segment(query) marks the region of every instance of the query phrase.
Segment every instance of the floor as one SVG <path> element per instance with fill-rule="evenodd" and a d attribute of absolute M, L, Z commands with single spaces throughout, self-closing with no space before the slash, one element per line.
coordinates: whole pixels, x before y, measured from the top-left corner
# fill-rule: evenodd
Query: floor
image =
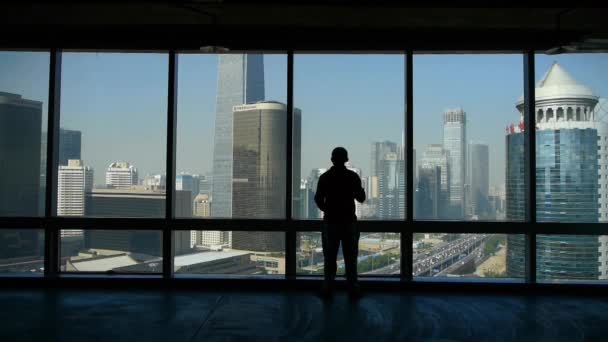
<path fill-rule="evenodd" d="M 269 293 L 184 291 L 180 290 L 144 290 L 140 291 L 114 290 L 4 290 L 0 291 L 0 341 L 133 341 L 142 342 L 165 341 L 175 342 L 184 341 L 365 341 L 399 340 L 436 341 L 608 341 L 608 298 L 540 297 L 530 297 L 507 295 L 468 295 L 368 293 L 359 302 L 351 303 L 344 293 L 339 293 L 330 303 L 324 303 L 312 293 L 302 292 Z"/>

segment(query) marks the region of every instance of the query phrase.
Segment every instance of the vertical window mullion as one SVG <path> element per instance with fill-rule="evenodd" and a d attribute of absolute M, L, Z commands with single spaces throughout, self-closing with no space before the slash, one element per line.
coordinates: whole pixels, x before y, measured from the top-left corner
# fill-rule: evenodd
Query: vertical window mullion
<path fill-rule="evenodd" d="M 61 83 L 61 50 L 55 48 L 50 51 L 49 91 L 48 104 L 47 145 L 45 210 L 45 248 L 44 273 L 46 277 L 56 277 L 59 272 L 59 227 L 51 223 L 51 219 L 56 213 L 57 176 L 59 143 L 60 107 Z"/>
<path fill-rule="evenodd" d="M 174 207 L 175 209 L 175 181 L 176 159 L 176 134 L 177 112 L 177 67 L 178 57 L 175 50 L 170 50 L 168 57 L 168 75 L 167 116 L 166 169 L 166 196 L 165 223 L 162 234 L 163 278 L 171 278 L 173 275 L 173 250 L 172 227 L 171 223 L 175 216 Z"/>
<path fill-rule="evenodd" d="M 299 185 L 299 179 L 295 183 L 293 179 L 293 114 L 294 110 L 293 97 L 293 63 L 294 61 L 292 49 L 287 54 L 287 108 L 286 133 L 287 137 L 286 152 L 286 175 L 285 218 L 287 223 L 285 241 L 286 242 L 285 249 L 285 274 L 286 278 L 291 279 L 295 278 L 296 272 L 296 232 L 293 223 L 293 191 L 294 185 Z"/>
<path fill-rule="evenodd" d="M 405 118 L 406 164 L 405 170 L 406 184 L 406 207 L 405 224 L 401 232 L 401 280 L 408 282 L 412 280 L 413 259 L 413 222 L 414 214 L 413 210 L 414 206 L 414 176 L 413 135 L 413 51 L 407 50 L 405 54 L 405 113 Z"/>
<path fill-rule="evenodd" d="M 535 129 L 536 125 L 535 120 L 535 69 L 534 50 L 524 52 L 524 120 L 525 124 L 524 137 L 524 158 L 525 168 L 524 172 L 525 182 L 525 221 L 530 225 L 526 233 L 525 251 L 526 259 L 526 283 L 536 283 L 536 236 L 535 232 L 536 224 L 536 178 L 535 174 L 536 166 L 536 142 Z"/>

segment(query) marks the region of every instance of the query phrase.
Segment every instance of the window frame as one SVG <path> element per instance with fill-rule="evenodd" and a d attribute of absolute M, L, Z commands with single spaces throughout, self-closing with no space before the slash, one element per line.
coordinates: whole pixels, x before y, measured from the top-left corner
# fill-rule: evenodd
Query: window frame
<path fill-rule="evenodd" d="M 156 230 L 162 232 L 163 272 L 159 277 L 170 280 L 176 278 L 173 272 L 173 232 L 183 230 L 256 231 L 273 231 L 285 233 L 285 274 L 280 279 L 304 281 L 303 276 L 296 277 L 296 241 L 298 232 L 320 232 L 320 221 L 292 219 L 292 171 L 293 167 L 292 148 L 293 124 L 294 49 L 287 50 L 287 109 L 288 115 L 286 131 L 287 137 L 286 192 L 285 219 L 175 218 L 175 199 L 177 102 L 178 57 L 182 50 L 159 50 L 154 52 L 168 54 L 166 171 L 167 177 L 165 218 L 121 218 L 59 217 L 55 215 L 57 202 L 57 178 L 60 108 L 62 49 L 52 48 L 49 55 L 47 150 L 45 208 L 43 217 L 0 217 L 0 230 L 15 229 L 43 229 L 45 233 L 44 264 L 44 278 L 56 278 L 66 274 L 59 269 L 60 257 L 60 229 L 105 229 Z M 608 225 L 593 223 L 558 223 L 536 222 L 536 186 L 534 153 L 536 144 L 534 130 L 524 130 L 525 198 L 525 220 L 518 222 L 433 221 L 415 220 L 413 216 L 413 172 L 409 172 L 413 167 L 413 122 L 414 116 L 413 49 L 388 52 L 402 55 L 404 64 L 405 95 L 404 127 L 406 151 L 406 214 L 403 220 L 378 221 L 362 221 L 358 223 L 361 232 L 390 232 L 401 233 L 401 271 L 398 278 L 400 285 L 425 281 L 412 278 L 413 233 L 457 233 L 525 234 L 526 276 L 522 282 L 526 285 L 536 285 L 536 238 L 538 234 L 587 235 L 608 235 Z M 535 50 L 514 51 L 523 57 L 524 118 L 526 127 L 535 127 Z M 481 282 L 504 284 L 510 281 L 496 281 L 488 279 Z M 1 277 L 18 278 L 19 274 L 8 274 Z M 432 282 L 453 282 L 453 280 L 441 279 Z M 608 284 L 608 282 L 593 281 L 594 284 Z M 135 274 L 119 274 L 124 278 Z M 6 51 L 24 51 L 15 49 L 6 49 Z M 96 274 L 85 274 L 90 277 Z"/>

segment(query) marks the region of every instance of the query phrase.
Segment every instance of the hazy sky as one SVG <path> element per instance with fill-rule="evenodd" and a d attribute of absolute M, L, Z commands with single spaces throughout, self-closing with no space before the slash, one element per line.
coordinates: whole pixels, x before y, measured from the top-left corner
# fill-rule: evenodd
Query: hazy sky
<path fill-rule="evenodd" d="M 96 183 L 103 183 L 105 170 L 112 161 L 126 160 L 138 167 L 141 175 L 164 172 L 165 164 L 167 73 L 167 54 L 127 54 L 63 53 L 61 127 L 83 131 L 82 156 L 86 164 L 94 167 Z M 367 176 L 370 165 L 370 145 L 372 141 L 389 140 L 400 142 L 404 124 L 404 64 L 402 55 L 296 55 L 294 69 L 294 103 L 302 112 L 302 177 L 307 176 L 312 168 L 329 166 L 329 153 L 334 146 L 341 145 L 349 149 L 351 162 Z M 519 118 L 515 103 L 523 91 L 522 55 L 415 55 L 414 60 L 414 143 L 419 159 L 427 144 L 441 143 L 443 110 L 460 106 L 467 112 L 467 139 L 490 144 L 490 184 L 502 184 L 504 180 L 504 149 L 505 127 Z M 205 173 L 211 171 L 217 78 L 217 55 L 179 55 L 177 172 Z M 1 52 L 0 57 L 0 90 L 22 94 L 25 98 L 43 101 L 46 116 L 48 84 L 48 54 Z M 600 96 L 608 94 L 608 55 L 581 55 L 537 56 L 536 80 L 540 79 L 553 61 L 558 61 L 575 79 L 589 86 Z M 266 99 L 286 102 L 286 55 L 265 55 Z"/>

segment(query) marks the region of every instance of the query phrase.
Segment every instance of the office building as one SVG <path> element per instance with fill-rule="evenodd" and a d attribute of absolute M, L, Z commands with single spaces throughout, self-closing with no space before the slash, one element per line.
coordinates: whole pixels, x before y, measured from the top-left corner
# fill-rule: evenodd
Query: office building
<path fill-rule="evenodd" d="M 214 135 L 213 173 L 212 197 L 213 197 L 212 216 L 217 217 L 231 217 L 232 213 L 233 143 L 233 107 L 238 105 L 249 104 L 264 100 L 264 75 L 263 54 L 223 54 L 219 56 L 218 71 L 218 86 L 216 103 L 216 113 Z"/>
<path fill-rule="evenodd" d="M 468 146 L 467 153 L 467 175 L 468 193 L 466 206 L 468 218 L 481 218 L 494 219 L 494 217 L 488 217 L 489 211 L 488 205 L 489 185 L 489 148 L 486 144 L 470 142 Z"/>
<path fill-rule="evenodd" d="M 166 175 L 162 174 L 158 174 L 154 175 L 147 175 L 145 176 L 143 181 L 143 185 L 146 190 L 155 190 L 159 191 L 162 190 L 166 190 Z"/>
<path fill-rule="evenodd" d="M 379 195 L 378 177 L 380 172 L 381 167 L 380 164 L 387 154 L 392 153 L 398 153 L 397 143 L 389 141 L 382 141 L 380 142 L 371 142 L 371 154 L 370 175 L 371 181 L 370 187 L 370 191 L 368 195 L 370 199 L 376 199 Z"/>
<path fill-rule="evenodd" d="M 72 130 L 60 128 L 59 141 L 59 157 L 58 159 L 59 165 L 68 165 L 68 161 L 71 159 L 76 160 L 81 160 L 81 148 L 82 132 L 77 130 Z"/>
<path fill-rule="evenodd" d="M 110 164 L 106 172 L 106 187 L 110 188 L 119 189 L 128 189 L 133 186 L 138 185 L 139 178 L 138 177 L 138 172 L 134 165 L 132 165 L 127 162 L 115 162 Z"/>
<path fill-rule="evenodd" d="M 418 175 L 418 186 L 415 193 L 415 215 L 417 219 L 438 219 L 440 212 L 441 180 L 441 168 L 434 164 L 426 163 L 419 166 Z"/>
<path fill-rule="evenodd" d="M 307 219 L 319 219 L 323 218 L 323 214 L 321 210 L 317 206 L 314 200 L 314 198 L 317 188 L 319 179 L 321 175 L 328 170 L 324 168 L 317 168 L 312 170 L 307 180 L 307 196 L 306 194 L 308 212 L 307 213 Z"/>
<path fill-rule="evenodd" d="M 278 102 L 269 101 L 248 105 L 234 106 L 233 146 L 234 150 L 233 159 L 233 195 L 232 216 L 236 218 L 280 218 L 285 216 L 285 187 L 287 183 L 285 168 L 286 170 L 285 130 L 287 119 L 286 105 Z M 253 250 L 284 250 L 284 235 L 246 232 L 236 232 L 232 232 L 232 247 L 236 249 Z M 294 128 L 300 127 L 301 115 L 299 109 L 294 109 L 293 122 Z M 299 167 L 294 169 L 294 178 L 299 179 Z M 300 142 L 294 139 L 294 150 L 299 149 Z M 294 156 L 295 161 L 300 156 Z"/>
<path fill-rule="evenodd" d="M 2 160 L 0 164 L 0 216 L 38 216 L 40 185 L 40 168 L 41 158 L 40 149 L 42 117 L 42 102 L 22 98 L 22 95 L 0 92 L 0 156 Z"/>
<path fill-rule="evenodd" d="M 66 166 L 60 165 L 58 172 L 58 180 L 57 215 L 62 216 L 85 216 L 85 194 L 92 191 L 93 185 L 93 169 L 84 165 L 83 160 L 75 160 L 69 159 Z"/>
<path fill-rule="evenodd" d="M 441 144 L 430 144 L 423 153 L 418 170 L 418 188 L 419 190 L 415 210 L 415 214 L 419 213 L 427 217 L 431 215 L 429 218 L 447 218 L 449 213 L 450 171 L 449 156 L 449 152 L 443 148 Z M 439 181 L 437 190 L 433 187 L 436 182 L 434 172 L 439 173 Z M 423 175 L 425 178 L 425 185 L 421 186 Z M 429 204 L 432 208 L 425 208 Z"/>
<path fill-rule="evenodd" d="M 405 211 L 405 164 L 403 159 L 399 159 L 397 153 L 387 153 L 380 162 L 378 170 L 378 215 L 380 219 L 396 219 L 403 218 Z"/>
<path fill-rule="evenodd" d="M 536 213 L 538 222 L 606 222 L 604 201 L 608 192 L 606 188 L 606 175 L 608 126 L 594 117 L 594 109 L 598 102 L 598 98 L 589 87 L 578 82 L 559 64 L 554 63 L 536 86 L 536 106 L 535 111 L 536 131 Z M 606 278 L 606 254 L 608 248 L 602 239 L 592 235 L 538 235 L 537 240 L 537 278 L 543 280 L 585 280 Z M 519 126 L 507 127 L 507 185 L 506 190 L 507 220 L 524 220 L 524 152 L 523 98 L 520 98 L 516 105 L 521 114 Z M 523 276 L 525 269 L 525 242 L 522 235 L 508 235 L 507 271 L 512 276 Z"/>
<path fill-rule="evenodd" d="M 121 217 L 144 218 L 165 217 L 165 191 L 146 190 L 143 186 L 135 186 L 130 189 L 94 189 L 86 195 L 86 215 L 94 217 Z M 111 250 L 160 256 L 162 235 L 157 231 L 140 230 L 134 231 L 117 229 L 115 230 L 85 230 L 85 248 Z M 192 210 L 190 203 L 190 191 L 175 191 L 175 216 L 190 217 Z M 190 248 L 190 231 L 182 231 L 183 238 L 177 234 L 176 242 L 180 243 L 174 248 L 178 254 Z"/>
<path fill-rule="evenodd" d="M 448 216 L 452 219 L 463 219 L 464 213 L 465 195 L 464 190 L 466 170 L 466 114 L 462 108 L 457 108 L 444 111 L 443 117 L 443 147 L 449 154 L 449 173 L 450 171 L 449 185 L 450 189 L 449 194 L 449 211 Z"/>
<path fill-rule="evenodd" d="M 185 173 L 181 173 L 176 176 L 175 189 L 178 190 L 190 191 L 191 195 L 191 202 L 193 202 L 195 198 L 199 193 L 200 187 L 200 181 L 198 176 Z"/>

